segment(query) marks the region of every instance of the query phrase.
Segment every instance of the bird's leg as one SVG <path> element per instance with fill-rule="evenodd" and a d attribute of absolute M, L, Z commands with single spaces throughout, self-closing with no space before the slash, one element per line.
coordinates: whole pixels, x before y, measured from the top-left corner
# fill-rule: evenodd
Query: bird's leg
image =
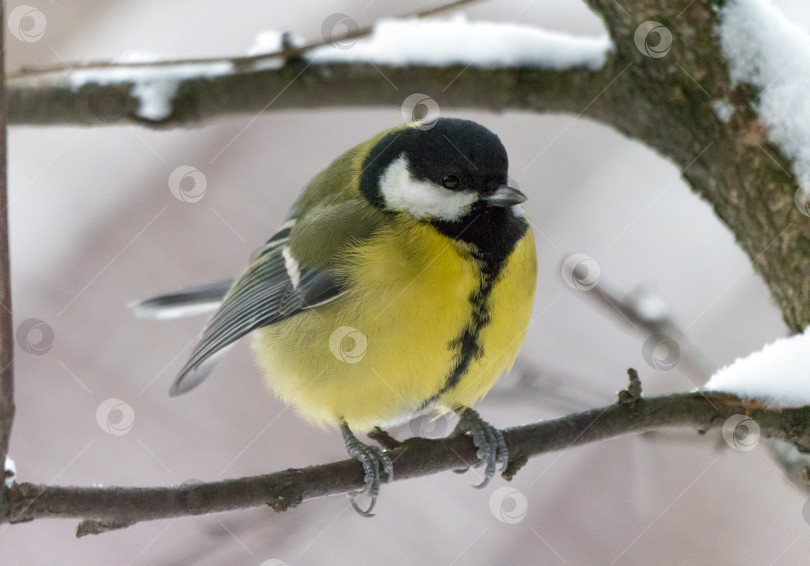
<path fill-rule="evenodd" d="M 381 480 L 380 469 L 382 467 L 387 476 L 387 483 L 393 480 L 393 465 L 391 460 L 380 448 L 368 445 L 357 439 L 346 422 L 342 421 L 340 427 L 347 451 L 350 456 L 360 461 L 364 469 L 366 487 L 359 493 L 368 493 L 371 499 L 371 503 L 365 510 L 360 508 L 356 502 L 356 493 L 349 496 L 352 507 L 362 516 L 369 517 L 373 516 L 372 512 L 379 494 Z"/>
<path fill-rule="evenodd" d="M 459 407 L 453 410 L 459 415 L 460 419 L 452 435 L 470 434 L 477 449 L 477 457 L 486 464 L 484 481 L 474 487 L 481 488 L 486 486 L 495 475 L 498 461 L 503 463 L 502 470 L 506 468 L 509 456 L 508 451 L 503 435 L 500 430 L 483 420 L 476 411 L 468 407 Z"/>

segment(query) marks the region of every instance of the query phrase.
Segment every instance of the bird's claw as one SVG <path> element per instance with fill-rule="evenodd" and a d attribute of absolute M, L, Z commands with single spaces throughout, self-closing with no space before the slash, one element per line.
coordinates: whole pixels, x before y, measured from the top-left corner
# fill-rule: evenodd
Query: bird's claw
<path fill-rule="evenodd" d="M 497 470 L 497 463 L 502 462 L 502 471 L 506 469 L 508 462 L 508 449 L 501 431 L 483 420 L 475 410 L 465 407 L 460 413 L 460 419 L 453 434 L 461 434 L 470 433 L 477 450 L 476 454 L 480 461 L 485 463 L 484 478 L 481 483 L 474 486 L 479 489 L 486 487 L 494 476 Z"/>
<path fill-rule="evenodd" d="M 365 483 L 365 489 L 349 495 L 350 504 L 355 511 L 362 516 L 367 517 L 375 516 L 370 512 L 374 509 L 379 494 L 381 481 L 381 469 L 385 472 L 387 483 L 393 480 L 393 463 L 386 453 L 378 447 L 368 445 L 357 439 L 345 423 L 341 427 L 347 451 L 350 456 L 361 462 L 365 473 L 364 479 Z M 361 508 L 356 501 L 357 496 L 366 493 L 372 500 L 366 509 Z"/>

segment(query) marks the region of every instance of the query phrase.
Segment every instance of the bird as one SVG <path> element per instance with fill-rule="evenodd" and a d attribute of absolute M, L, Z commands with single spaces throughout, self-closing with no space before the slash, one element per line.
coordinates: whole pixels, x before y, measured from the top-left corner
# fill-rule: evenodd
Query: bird
<path fill-rule="evenodd" d="M 537 261 L 533 233 L 522 203 L 528 198 L 509 181 L 507 151 L 497 135 L 477 122 L 442 116 L 430 122 L 410 122 L 385 130 L 339 156 L 307 185 L 274 235 L 255 252 L 245 271 L 234 280 L 219 281 L 160 295 L 133 305 L 137 315 L 161 319 L 215 310 L 169 393 L 174 396 L 188 392 L 207 378 L 226 351 L 243 336 L 251 334 L 254 355 L 273 393 L 315 426 L 339 428 L 349 455 L 363 464 L 365 488 L 349 497 L 353 508 L 362 515 L 371 516 L 379 494 L 382 474 L 390 482 L 395 471 L 387 451 L 357 439 L 356 432 L 374 434 L 422 415 L 459 415 L 454 434 L 470 434 L 484 469 L 483 488 L 508 460 L 508 449 L 501 431 L 484 420 L 472 407 L 513 364 L 530 323 L 537 277 Z M 362 509 L 355 499 L 360 492 L 368 495 L 371 503 Z"/>

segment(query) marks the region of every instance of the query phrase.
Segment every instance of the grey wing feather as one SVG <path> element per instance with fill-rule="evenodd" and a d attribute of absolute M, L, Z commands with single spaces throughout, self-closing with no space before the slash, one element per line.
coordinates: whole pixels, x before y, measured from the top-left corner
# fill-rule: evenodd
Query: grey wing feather
<path fill-rule="evenodd" d="M 255 261 L 260 257 L 266 253 L 273 250 L 286 243 L 292 230 L 295 220 L 288 220 L 282 228 L 277 232 L 261 247 L 254 251 L 254 252 L 251 256 L 251 262 Z"/>
<path fill-rule="evenodd" d="M 201 383 L 208 377 L 215 367 L 233 345 L 232 344 L 217 351 L 204 360 L 198 365 L 186 371 L 182 376 L 175 381 L 170 390 L 170 396 L 176 396 L 184 393 L 192 389 Z"/>
<path fill-rule="evenodd" d="M 188 391 L 203 381 L 225 348 L 254 330 L 286 319 L 305 309 L 333 300 L 341 294 L 342 290 L 329 273 L 310 269 L 302 269 L 296 286 L 290 278 L 281 249 L 266 250 L 233 285 L 222 304 L 205 329 L 189 360 L 182 369 L 170 392 L 174 396 Z"/>

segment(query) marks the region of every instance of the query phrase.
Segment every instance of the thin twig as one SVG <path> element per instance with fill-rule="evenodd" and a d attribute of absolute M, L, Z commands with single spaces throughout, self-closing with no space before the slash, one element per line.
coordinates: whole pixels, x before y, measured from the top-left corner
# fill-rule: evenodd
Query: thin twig
<path fill-rule="evenodd" d="M 612 315 L 616 322 L 631 327 L 633 331 L 649 340 L 657 337 L 673 339 L 679 350 L 673 361 L 696 387 L 703 385 L 718 367 L 710 358 L 687 334 L 672 317 L 664 301 L 652 288 L 642 285 L 637 286 L 623 296 L 616 292 L 601 279 L 589 292 L 580 294 L 595 300 L 605 307 L 604 311 Z M 650 304 L 656 305 L 653 309 L 648 308 Z"/>
<path fill-rule="evenodd" d="M 249 68 L 260 63 L 279 58 L 286 59 L 292 56 L 299 56 L 305 52 L 313 49 L 331 44 L 335 40 L 324 38 L 320 41 L 311 42 L 302 46 L 297 46 L 292 50 L 287 46 L 275 52 L 258 54 L 249 56 L 196 58 L 188 59 L 169 59 L 150 62 L 122 62 L 100 61 L 80 62 L 29 68 L 24 68 L 8 77 L 14 80 L 28 78 L 51 73 L 60 73 L 67 70 L 110 69 L 153 67 L 163 67 L 216 64 L 226 62 L 230 62 L 236 68 Z M 402 18 L 422 18 L 436 15 L 458 9 L 466 5 L 484 1 L 485 0 L 456 0 L 446 4 L 400 16 Z M 366 26 L 342 35 L 338 40 L 343 41 L 365 37 L 373 33 L 373 26 Z"/>

